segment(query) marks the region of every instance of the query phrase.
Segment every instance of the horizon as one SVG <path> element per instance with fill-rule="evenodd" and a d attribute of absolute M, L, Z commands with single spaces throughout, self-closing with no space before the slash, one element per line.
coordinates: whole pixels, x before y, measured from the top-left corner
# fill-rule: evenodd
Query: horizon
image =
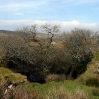
<path fill-rule="evenodd" d="M 38 0 L 20 0 L 1 0 L 0 5 L 0 11 L 1 15 L 0 16 L 0 30 L 14 30 L 21 27 L 25 26 L 34 25 L 32 24 L 37 24 L 41 25 L 46 23 L 54 25 L 54 24 L 59 25 L 60 25 L 62 29 L 68 31 L 75 28 L 83 28 L 90 29 L 95 31 L 99 31 L 98 26 L 99 28 L 99 17 L 98 19 L 99 12 L 98 14 L 99 8 L 99 1 L 97 0 L 75 0 Z"/>

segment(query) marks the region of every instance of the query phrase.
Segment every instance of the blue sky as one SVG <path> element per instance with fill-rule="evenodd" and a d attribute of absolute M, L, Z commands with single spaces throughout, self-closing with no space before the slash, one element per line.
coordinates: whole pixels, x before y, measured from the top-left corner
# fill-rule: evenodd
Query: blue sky
<path fill-rule="evenodd" d="M 99 24 L 99 0 L 0 0 L 0 29 L 7 29 L 12 30 L 18 27 L 26 25 L 31 25 L 35 23 L 39 24 L 43 24 L 47 22 L 48 23 L 61 25 L 62 28 L 65 29 L 69 30 L 76 27 L 85 28 L 93 29 L 94 30 L 98 30 Z"/>

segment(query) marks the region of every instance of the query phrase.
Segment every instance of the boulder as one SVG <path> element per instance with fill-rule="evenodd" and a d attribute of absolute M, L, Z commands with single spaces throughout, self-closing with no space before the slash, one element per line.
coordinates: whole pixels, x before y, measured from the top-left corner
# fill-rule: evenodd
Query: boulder
<path fill-rule="evenodd" d="M 32 82 L 39 82 L 41 80 L 39 78 L 31 74 L 30 76 L 29 74 L 28 80 Z"/>

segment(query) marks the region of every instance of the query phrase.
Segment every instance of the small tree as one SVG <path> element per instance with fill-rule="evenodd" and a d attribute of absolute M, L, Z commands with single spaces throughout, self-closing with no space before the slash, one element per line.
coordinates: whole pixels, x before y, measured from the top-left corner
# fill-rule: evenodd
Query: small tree
<path fill-rule="evenodd" d="M 25 74 L 32 74 L 40 78 L 40 79 L 44 79 L 49 69 L 49 65 L 51 60 L 52 55 L 51 57 L 52 50 L 50 50 L 52 45 L 51 44 L 52 41 L 55 34 L 53 34 L 59 32 L 59 26 L 53 26 L 45 24 L 45 25 L 40 26 L 40 28 L 35 25 L 34 25 L 30 27 L 24 27 L 23 29 L 19 30 L 16 31 L 15 34 L 9 35 L 5 38 L 2 39 L 1 42 L 6 51 L 6 54 L 4 60 L 8 61 L 8 67 L 12 69 L 14 71 L 19 72 Z M 43 34 L 38 33 L 40 32 L 42 33 L 42 32 L 43 30 Z M 46 36 L 41 36 L 44 35 Z"/>
<path fill-rule="evenodd" d="M 93 40 L 94 38 L 93 37 L 94 35 L 92 31 L 83 29 L 74 29 L 76 30 L 72 30 L 70 33 L 66 34 L 65 35 L 65 41 L 66 39 L 65 44 L 66 53 L 65 53 L 67 57 L 67 61 L 69 65 L 69 69 L 68 73 L 70 77 L 77 77 L 77 76 L 85 71 L 87 67 L 86 66 L 88 62 L 90 62 L 93 56 L 93 46 L 94 42 L 93 44 L 94 40 Z"/>

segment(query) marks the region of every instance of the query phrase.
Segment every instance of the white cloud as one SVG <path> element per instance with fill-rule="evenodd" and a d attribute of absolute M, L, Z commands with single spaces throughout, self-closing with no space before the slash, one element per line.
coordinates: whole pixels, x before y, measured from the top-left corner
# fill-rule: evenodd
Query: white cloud
<path fill-rule="evenodd" d="M 52 2 L 51 6 L 52 4 L 53 6 L 53 1 L 60 2 L 60 5 L 62 3 L 64 4 L 59 6 L 73 6 L 85 4 L 93 4 L 91 5 L 99 3 L 99 1 L 97 0 L 76 0 L 78 1 L 72 0 L 23 0 L 25 1 L 21 0 L 23 1 L 19 0 L 18 1 L 17 3 L 17 0 L 14 1 L 14 0 L 13 1 L 11 0 L 12 1 L 7 3 L 5 0 L 5 3 L 2 4 L 1 2 L 0 7 L 0 11 L 11 11 L 16 12 L 14 11 L 24 10 L 24 12 L 26 8 L 27 9 L 31 8 L 33 9 L 31 10 L 35 10 L 33 8 L 38 8 L 38 7 L 42 6 L 43 7 L 42 5 L 50 4 Z"/>
<path fill-rule="evenodd" d="M 20 9 L 35 8 L 45 4 L 49 2 L 50 0 L 47 1 L 47 0 L 42 0 L 42 1 L 38 0 L 35 1 L 33 0 L 33 1 L 24 1 L 24 2 L 22 2 L 20 1 L 20 2 L 10 2 L 10 3 L 0 4 L 0 10 L 2 11 L 3 9 L 4 11 L 16 11 L 16 10 L 20 10 Z M 52 0 L 51 1 L 52 1 Z"/>
<path fill-rule="evenodd" d="M 72 5 L 76 5 L 89 4 L 95 4 L 99 3 L 99 1 L 97 0 L 75 0 L 77 1 L 73 0 L 64 0 L 61 2 L 67 3 Z"/>
<path fill-rule="evenodd" d="M 12 30 L 25 26 L 27 26 L 35 24 L 42 25 L 48 23 L 49 24 L 56 25 L 60 25 L 61 26 L 61 30 L 70 31 L 71 29 L 78 28 L 83 28 L 90 29 L 95 31 L 99 31 L 99 24 L 95 23 L 83 23 L 75 20 L 67 22 L 65 21 L 46 21 L 32 20 L 0 20 L 0 29 Z"/>
<path fill-rule="evenodd" d="M 24 13 L 20 12 L 15 12 L 14 15 L 26 15 Z"/>

